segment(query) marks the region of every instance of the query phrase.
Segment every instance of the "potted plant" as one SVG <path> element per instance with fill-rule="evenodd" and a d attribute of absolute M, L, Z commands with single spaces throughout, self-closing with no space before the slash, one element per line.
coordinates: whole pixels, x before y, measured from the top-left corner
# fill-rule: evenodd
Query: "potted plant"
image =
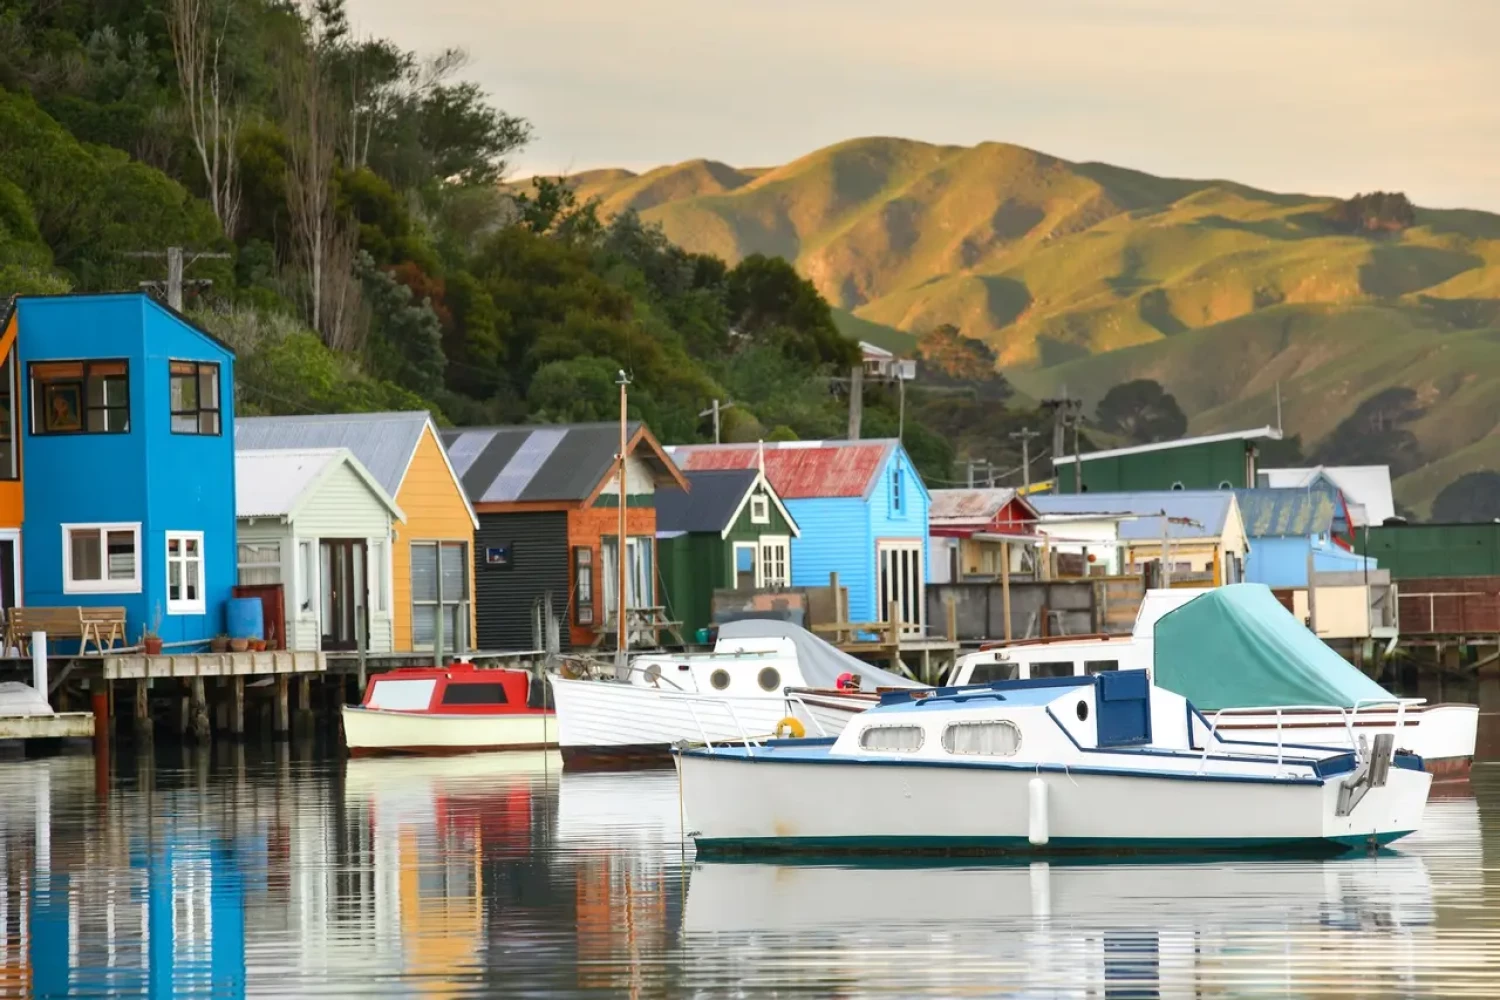
<path fill-rule="evenodd" d="M 151 625 L 142 632 L 142 645 L 146 656 L 157 656 L 162 654 L 163 644 L 159 634 L 161 622 L 161 609 L 158 603 L 155 608 Z"/>
<path fill-rule="evenodd" d="M 210 643 L 210 651 L 213 653 L 223 653 L 228 651 L 230 642 L 229 636 L 225 632 L 211 638 Z"/>
<path fill-rule="evenodd" d="M 246 638 L 230 638 L 230 647 L 231 651 L 236 653 L 248 651 L 250 640 Z"/>
<path fill-rule="evenodd" d="M 264 651 L 267 647 L 267 643 L 265 639 L 258 638 L 250 640 L 252 651 L 259 652 Z"/>

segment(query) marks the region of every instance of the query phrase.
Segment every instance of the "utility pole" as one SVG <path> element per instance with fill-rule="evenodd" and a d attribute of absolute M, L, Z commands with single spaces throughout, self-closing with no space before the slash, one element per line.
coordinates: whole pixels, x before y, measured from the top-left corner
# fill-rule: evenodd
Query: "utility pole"
<path fill-rule="evenodd" d="M 1029 493 L 1031 484 L 1029 464 L 1029 440 L 1040 436 L 1040 432 L 1033 431 L 1028 427 L 1024 426 L 1021 430 L 1009 434 L 1010 438 L 1020 440 L 1021 444 L 1023 463 L 1023 480 L 1025 492 Z"/>
<path fill-rule="evenodd" d="M 862 414 L 864 368 L 862 364 L 853 367 L 851 371 L 849 397 L 848 430 L 847 438 L 851 441 L 856 441 L 860 439 L 860 433 Z"/>
<path fill-rule="evenodd" d="M 128 252 L 126 256 L 141 258 L 166 258 L 167 274 L 165 283 L 154 281 L 141 282 L 141 286 L 163 293 L 168 307 L 180 312 L 183 307 L 184 274 L 185 268 L 200 259 L 229 259 L 232 255 L 225 253 L 199 252 L 192 253 L 190 259 L 184 260 L 184 248 L 170 245 L 165 251 L 148 251 Z M 213 283 L 207 279 L 196 279 L 193 284 L 207 287 Z"/>
<path fill-rule="evenodd" d="M 1075 493 L 1082 492 L 1081 473 L 1081 458 L 1078 453 L 1079 431 L 1082 420 L 1083 408 L 1082 400 L 1068 395 L 1067 386 L 1063 386 L 1061 396 L 1042 400 L 1041 404 L 1043 408 L 1051 410 L 1053 415 L 1053 449 L 1054 461 L 1066 455 L 1066 432 L 1068 427 L 1072 426 L 1074 437 L 1075 479 Z"/>
<path fill-rule="evenodd" d="M 981 458 L 967 460 L 967 484 L 969 488 L 974 488 L 976 479 L 975 472 L 976 468 L 982 465 L 988 465 L 987 460 Z"/>
<path fill-rule="evenodd" d="M 621 678 L 625 677 L 627 667 L 628 639 L 626 585 L 628 495 L 627 490 L 627 388 L 630 383 L 624 371 L 619 370 L 617 380 L 620 391 L 620 417 L 619 428 L 620 436 L 619 469 L 618 543 L 617 554 L 618 575 L 617 584 L 617 636 L 616 675 Z"/>
<path fill-rule="evenodd" d="M 721 404 L 720 400 L 716 398 L 712 402 L 711 408 L 698 414 L 699 418 L 712 416 L 714 444 L 721 444 L 721 413 L 736 406 L 734 402 L 730 401 Z"/>

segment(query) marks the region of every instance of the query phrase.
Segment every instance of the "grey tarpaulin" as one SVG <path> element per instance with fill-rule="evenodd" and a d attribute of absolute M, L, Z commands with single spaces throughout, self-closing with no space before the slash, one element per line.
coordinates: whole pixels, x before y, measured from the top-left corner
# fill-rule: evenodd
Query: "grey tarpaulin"
<path fill-rule="evenodd" d="M 834 688 L 840 675 L 848 671 L 859 676 L 862 690 L 867 692 L 886 687 L 915 688 L 928 686 L 873 666 L 842 651 L 797 625 L 781 620 L 749 618 L 721 624 L 718 630 L 719 639 L 788 638 L 794 645 L 800 669 L 807 686 L 815 688 Z"/>

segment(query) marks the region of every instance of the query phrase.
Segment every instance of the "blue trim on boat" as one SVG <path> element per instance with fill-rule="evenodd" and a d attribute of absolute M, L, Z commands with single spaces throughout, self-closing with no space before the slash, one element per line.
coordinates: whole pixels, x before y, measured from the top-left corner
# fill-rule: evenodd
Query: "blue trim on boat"
<path fill-rule="evenodd" d="M 976 684 L 917 689 L 907 689 L 882 693 L 879 698 L 881 706 L 933 699 L 950 699 L 959 695 L 972 695 L 982 692 L 999 692 L 1048 688 L 1064 688 L 1093 685 L 1095 677 L 1087 675 L 1072 675 L 1074 676 L 1007 680 L 999 680 Z"/>
<path fill-rule="evenodd" d="M 1101 854 L 1180 853 L 1338 854 L 1362 848 L 1382 847 L 1414 831 L 1406 830 L 1376 834 L 1312 838 L 1054 838 L 1044 845 L 1032 845 L 1026 837 L 981 837 L 907 836 L 721 838 L 694 837 L 700 858 L 723 855 L 872 853 L 877 854 L 1018 854 L 1041 855 L 1078 853 Z"/>
<path fill-rule="evenodd" d="M 1121 754 L 1139 757 L 1156 757 L 1168 759 L 1187 759 L 1196 761 L 1245 762 L 1279 764 L 1283 766 L 1304 766 L 1316 771 L 1315 762 L 1302 757 L 1284 756 L 1279 760 L 1273 756 L 1262 757 L 1247 755 L 1223 755 L 1205 754 L 1200 750 L 1196 751 L 1153 749 L 1144 747 L 1111 748 L 1083 747 L 1048 707 L 1043 710 L 1080 753 L 1107 754 Z M 1329 748 L 1321 748 L 1322 753 L 1329 753 Z"/>

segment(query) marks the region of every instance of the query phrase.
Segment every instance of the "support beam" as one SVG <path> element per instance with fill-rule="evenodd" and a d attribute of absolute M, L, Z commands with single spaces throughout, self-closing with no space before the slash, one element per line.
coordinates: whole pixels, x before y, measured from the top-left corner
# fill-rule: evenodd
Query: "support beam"
<path fill-rule="evenodd" d="M 243 739 L 245 732 L 244 716 L 245 696 L 245 690 L 244 677 L 236 676 L 230 681 L 230 696 L 229 729 L 233 738 L 237 740 Z"/>
<path fill-rule="evenodd" d="M 289 735 L 290 727 L 289 694 L 289 679 L 287 675 L 278 675 L 276 679 L 273 712 L 273 732 L 278 739 L 282 739 Z"/>
<path fill-rule="evenodd" d="M 1001 577 L 1004 627 L 1003 632 L 1004 638 L 1008 643 L 1013 638 L 1011 617 L 1012 613 L 1010 585 L 1010 567 L 1011 553 L 1010 542 L 1001 542 L 1002 548 Z"/>
<path fill-rule="evenodd" d="M 193 741 L 200 744 L 210 743 L 212 731 L 207 702 L 205 683 L 202 677 L 193 677 L 189 683 L 189 715 L 188 726 L 189 734 Z"/>
<path fill-rule="evenodd" d="M 149 679 L 139 678 L 134 681 L 133 702 L 133 735 L 137 741 L 149 741 L 154 737 L 149 698 Z"/>
<path fill-rule="evenodd" d="M 298 691 L 297 696 L 297 728 L 308 732 L 313 728 L 314 716 L 311 697 L 311 678 L 309 674 L 304 673 L 297 676 Z"/>

